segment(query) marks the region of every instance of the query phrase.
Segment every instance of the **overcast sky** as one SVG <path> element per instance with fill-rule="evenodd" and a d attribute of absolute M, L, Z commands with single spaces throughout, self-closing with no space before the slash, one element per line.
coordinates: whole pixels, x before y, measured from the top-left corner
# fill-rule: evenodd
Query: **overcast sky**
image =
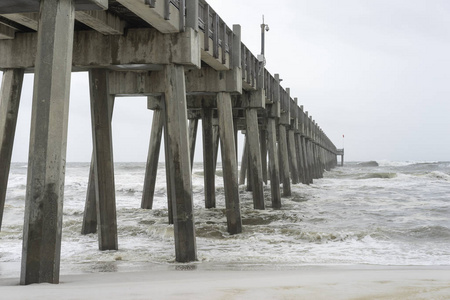
<path fill-rule="evenodd" d="M 450 160 L 450 82 L 450 0 L 280 0 L 276 1 L 260 0 L 208 0 L 210 4 L 231 28 L 233 24 L 242 24 L 242 40 L 254 54 L 260 53 L 260 27 L 263 13 L 270 30 L 266 35 L 266 68 L 273 74 L 278 72 L 283 80 L 282 85 L 291 88 L 291 97 L 298 97 L 300 101 L 339 149 L 343 146 L 343 134 L 345 138 L 346 160 L 356 161 L 379 160 L 414 161 L 437 161 Z M 121 98 L 116 101 L 113 121 L 114 143 L 114 156 L 117 161 L 146 161 L 152 112 L 146 110 L 146 98 Z M 89 161 L 92 149 L 87 73 L 73 73 L 72 80 L 67 161 Z M 32 75 L 26 75 L 23 92 L 13 157 L 13 161 L 27 161 L 28 147 L 32 91 Z M 200 161 L 201 157 L 197 151 L 196 160 Z"/>

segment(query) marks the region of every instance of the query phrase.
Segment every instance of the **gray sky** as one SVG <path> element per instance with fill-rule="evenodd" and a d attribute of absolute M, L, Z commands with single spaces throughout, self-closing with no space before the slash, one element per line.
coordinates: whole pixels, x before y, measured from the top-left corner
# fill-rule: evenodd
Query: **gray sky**
<path fill-rule="evenodd" d="M 291 97 L 297 97 L 339 149 L 343 146 L 343 133 L 345 137 L 346 160 L 359 161 L 373 160 L 422 161 L 450 160 L 450 138 L 448 134 L 450 126 L 450 86 L 447 82 L 450 78 L 450 0 L 284 0 L 272 1 L 264 0 L 208 0 L 210 4 L 230 27 L 234 24 L 242 24 L 242 40 L 254 54 L 260 53 L 260 26 L 263 13 L 270 30 L 266 36 L 266 68 L 273 74 L 278 72 L 283 80 L 282 86 L 291 88 Z M 146 98 L 121 98 L 116 101 L 113 121 L 114 143 L 114 156 L 117 161 L 142 161 L 146 159 L 152 112 L 146 110 Z M 68 161 L 88 161 L 92 150 L 87 73 L 73 73 L 69 123 Z M 26 161 L 28 156 L 29 125 L 32 90 L 32 75 L 26 75 L 13 156 L 13 161 Z M 197 150 L 196 160 L 202 160 Z"/>

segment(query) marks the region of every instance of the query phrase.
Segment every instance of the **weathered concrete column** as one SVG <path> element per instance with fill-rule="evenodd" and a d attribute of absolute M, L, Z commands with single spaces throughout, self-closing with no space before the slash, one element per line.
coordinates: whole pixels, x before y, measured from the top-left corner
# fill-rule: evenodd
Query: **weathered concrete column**
<path fill-rule="evenodd" d="M 171 164 L 170 159 L 171 159 L 169 139 L 168 132 L 167 128 L 168 128 L 167 120 L 166 115 L 167 117 L 167 112 L 165 112 L 164 121 L 164 138 L 165 158 L 166 188 L 167 196 L 168 218 L 168 224 L 174 224 L 173 203 L 174 202 L 172 192 L 173 191 L 172 186 L 173 185 L 172 178 L 173 172 L 174 172 L 171 168 Z M 164 95 L 164 107 L 166 102 Z M 192 173 L 192 166 L 191 171 Z"/>
<path fill-rule="evenodd" d="M 2 84 L 0 94 L 0 228 L 1 230 L 2 220 L 4 210 L 7 186 L 10 168 L 16 126 L 24 73 L 24 69 L 11 69 L 5 71 L 3 75 Z"/>
<path fill-rule="evenodd" d="M 248 167 L 248 148 L 247 139 L 245 136 L 244 143 L 244 147 L 242 155 L 240 171 L 239 178 L 239 184 L 241 185 L 245 184 L 245 180 Z"/>
<path fill-rule="evenodd" d="M 234 138 L 233 119 L 230 93 L 218 93 L 217 104 L 219 124 L 220 143 L 221 147 L 224 184 L 226 205 L 227 227 L 230 234 L 242 233 L 242 224 L 240 208 L 238 182 L 237 172 L 238 172 Z"/>
<path fill-rule="evenodd" d="M 190 154 L 191 170 L 193 169 L 194 159 L 196 143 L 197 134 L 198 126 L 198 118 L 189 120 L 189 142 Z"/>
<path fill-rule="evenodd" d="M 185 81 L 184 67 L 180 65 L 170 64 L 165 66 L 164 70 L 166 83 L 165 91 L 166 111 L 166 126 L 168 141 L 168 152 L 166 158 L 169 164 L 170 170 L 170 184 L 173 214 L 175 243 L 176 261 L 181 262 L 187 262 L 197 260 L 196 241 L 194 223 L 192 190 L 191 171 L 187 122 L 186 92 Z"/>
<path fill-rule="evenodd" d="M 31 125 L 30 144 L 25 211 L 21 275 L 20 284 L 27 284 L 44 282 L 53 283 L 59 283 L 61 240 L 66 152 L 70 84 L 73 42 L 74 16 L 74 0 L 61 1 L 49 0 L 40 0 L 40 17 L 38 35 Z"/>
<path fill-rule="evenodd" d="M 162 108 L 158 110 L 154 110 L 153 113 L 152 127 L 150 139 L 148 156 L 147 160 L 141 205 L 141 208 L 146 209 L 152 209 L 157 174 L 158 164 L 161 145 L 162 137 L 162 133 L 165 120 L 165 112 Z"/>
<path fill-rule="evenodd" d="M 261 128 L 259 131 L 260 135 L 260 144 L 261 152 L 262 174 L 264 183 L 267 185 L 268 178 L 267 165 L 267 132 L 265 128 Z"/>
<path fill-rule="evenodd" d="M 289 158 L 288 151 L 287 136 L 286 127 L 280 123 L 279 128 L 279 141 L 280 161 L 280 165 L 282 176 L 281 176 L 283 183 L 283 196 L 291 196 L 291 186 L 289 172 Z"/>
<path fill-rule="evenodd" d="M 204 179 L 205 208 L 216 208 L 215 183 L 215 169 L 214 152 L 210 150 L 214 149 L 213 122 L 212 124 L 213 114 L 213 110 L 210 108 L 203 108 L 202 125 L 203 147 L 203 157 Z"/>
<path fill-rule="evenodd" d="M 252 175 L 253 199 L 254 209 L 265 209 L 264 198 L 264 192 L 262 172 L 261 153 L 259 134 L 258 122 L 257 115 L 257 109 L 250 108 L 246 110 L 246 126 L 247 138 L 249 154 L 250 154 L 248 166 L 249 174 L 250 179 L 250 172 Z"/>
<path fill-rule="evenodd" d="M 270 181 L 272 202 L 272 206 L 275 210 L 281 208 L 280 180 L 279 171 L 278 153 L 277 149 L 276 140 L 276 120 L 273 118 L 269 118 L 267 121 L 267 126 L 268 148 L 270 169 Z"/>
<path fill-rule="evenodd" d="M 308 154 L 307 141 L 306 137 L 305 136 L 301 136 L 301 137 L 302 156 L 304 164 L 305 180 L 304 184 L 310 184 L 311 180 L 310 169 L 310 159 Z"/>
<path fill-rule="evenodd" d="M 300 176 L 299 180 L 304 184 L 306 184 L 306 177 L 305 164 L 303 156 L 302 145 L 301 134 L 295 134 L 296 151 L 297 155 L 297 159 L 299 170 L 299 176 Z"/>
<path fill-rule="evenodd" d="M 252 169 L 250 165 L 252 161 L 251 156 L 249 149 L 250 148 L 249 144 L 249 140 L 247 137 L 247 131 L 246 133 L 246 137 L 245 141 L 247 145 L 247 150 L 246 154 L 247 154 L 246 172 L 247 180 L 246 191 L 253 192 L 254 178 L 253 180 L 254 174 L 251 170 L 253 170 Z"/>
<path fill-rule="evenodd" d="M 295 134 L 293 130 L 292 129 L 288 129 L 288 137 L 288 145 L 290 164 L 290 172 L 292 179 L 292 183 L 295 184 L 299 183 L 299 177 L 297 161 L 297 156 L 295 144 Z"/>
<path fill-rule="evenodd" d="M 214 149 L 213 147 L 214 159 L 214 170 L 216 170 L 217 164 L 218 152 L 220 139 L 219 134 L 218 118 L 214 118 L 213 121 L 213 141 Z"/>
<path fill-rule="evenodd" d="M 306 145 L 308 160 L 309 181 L 310 185 L 311 183 L 312 185 L 314 176 L 313 163 L 314 165 L 313 159 L 312 142 L 310 138 L 306 138 L 305 141 L 306 141 Z"/>
<path fill-rule="evenodd" d="M 109 84 L 108 75 L 109 71 L 105 69 L 93 69 L 89 71 L 91 106 L 92 128 L 94 155 L 94 167 L 95 197 L 96 201 L 98 230 L 99 246 L 99 250 L 118 250 L 116 208 L 113 153 L 111 119 L 112 115 L 111 108 L 115 97 L 109 94 Z"/>
<path fill-rule="evenodd" d="M 80 233 L 84 235 L 97 232 L 97 204 L 95 178 L 95 163 L 94 159 L 95 155 L 93 150 L 91 157 L 91 161 L 89 173 L 88 187 L 87 189 L 85 205 L 83 216 L 82 229 Z M 111 101 L 108 101 L 108 111 L 111 113 L 110 118 L 112 121 L 112 117 L 114 106 L 114 98 L 111 98 Z"/>

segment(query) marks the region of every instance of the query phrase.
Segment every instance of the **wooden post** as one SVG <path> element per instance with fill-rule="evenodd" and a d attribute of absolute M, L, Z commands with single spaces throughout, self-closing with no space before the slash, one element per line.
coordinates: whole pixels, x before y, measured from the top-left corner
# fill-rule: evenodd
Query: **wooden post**
<path fill-rule="evenodd" d="M 1 231 L 2 219 L 4 210 L 9 173 L 17 120 L 21 93 L 24 74 L 24 69 L 11 69 L 4 72 L 0 94 L 0 229 Z"/>
<path fill-rule="evenodd" d="M 190 154 L 191 170 L 193 169 L 194 159 L 196 143 L 197 134 L 198 126 L 198 119 L 192 119 L 190 120 L 189 121 L 189 142 Z"/>
<path fill-rule="evenodd" d="M 286 127 L 280 123 L 279 128 L 279 148 L 281 160 L 280 163 L 281 172 L 284 174 L 280 177 L 283 179 L 283 196 L 288 197 L 286 196 L 291 196 L 291 186 L 289 174 L 289 161 L 288 150 L 287 139 L 286 134 L 287 136 Z"/>
<path fill-rule="evenodd" d="M 193 210 L 192 188 L 187 121 L 186 93 L 184 67 L 180 65 L 169 64 L 164 67 L 165 74 L 166 86 L 165 90 L 166 112 L 166 126 L 168 141 L 168 155 L 165 160 L 169 162 L 170 172 L 170 183 L 172 202 L 175 243 L 176 261 L 181 262 L 195 261 L 197 257 Z"/>
<path fill-rule="evenodd" d="M 261 162 L 261 150 L 259 142 L 259 132 L 257 114 L 257 109 L 250 108 L 246 110 L 246 127 L 248 146 L 250 156 L 249 161 L 249 178 L 251 173 L 253 177 L 253 201 L 255 209 L 265 209 L 264 198 L 264 193 Z"/>
<path fill-rule="evenodd" d="M 272 208 L 277 209 L 281 208 L 280 180 L 279 171 L 278 153 L 277 149 L 276 140 L 276 121 L 274 118 L 270 118 L 267 120 L 268 148 L 270 169 L 270 181 L 272 201 Z"/>
<path fill-rule="evenodd" d="M 152 127 L 150 139 L 148 155 L 144 182 L 143 191 L 141 203 L 141 208 L 146 209 L 152 209 L 156 181 L 159 158 L 160 151 L 162 138 L 162 134 L 164 123 L 164 117 L 165 113 L 163 109 L 155 110 L 154 109 L 153 114 Z"/>
<path fill-rule="evenodd" d="M 94 156 L 94 173 L 97 214 L 99 245 L 100 250 L 118 250 L 117 231 L 117 225 L 114 176 L 114 167 L 112 141 L 111 118 L 112 114 L 111 109 L 114 98 L 109 93 L 109 88 L 108 77 L 109 71 L 105 69 L 92 69 L 89 73 L 91 97 L 92 132 L 93 136 Z"/>
<path fill-rule="evenodd" d="M 205 208 L 216 208 L 215 185 L 215 169 L 214 152 L 210 150 L 214 149 L 213 122 L 212 124 L 213 114 L 213 110 L 210 108 L 204 108 L 203 111 L 202 121 L 203 135 L 203 157 L 204 179 Z"/>
<path fill-rule="evenodd" d="M 237 174 L 238 169 L 235 148 L 232 111 L 231 98 L 229 93 L 218 93 L 217 104 L 219 122 L 220 144 L 221 142 L 222 163 L 225 193 L 227 224 L 228 233 L 233 234 L 242 233 L 242 224 L 239 199 L 238 179 Z"/>
<path fill-rule="evenodd" d="M 37 41 L 37 46 L 30 141 L 24 227 L 21 276 L 20 283 L 25 284 L 46 282 L 51 283 L 59 283 L 59 277 L 63 205 L 65 164 L 66 156 L 70 79 L 71 75 L 74 21 L 74 1 L 40 0 L 40 17 Z"/>

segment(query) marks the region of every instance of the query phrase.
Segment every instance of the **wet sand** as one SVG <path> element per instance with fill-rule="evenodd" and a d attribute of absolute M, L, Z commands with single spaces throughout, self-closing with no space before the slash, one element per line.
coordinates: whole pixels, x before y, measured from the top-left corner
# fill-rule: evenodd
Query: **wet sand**
<path fill-rule="evenodd" d="M 278 299 L 450 299 L 450 266 L 442 267 L 405 267 L 371 266 L 307 266 L 294 269 L 281 270 L 250 268 L 249 270 L 232 268 L 218 269 L 203 266 L 187 265 L 188 266 L 155 267 L 144 270 L 124 272 L 102 272 L 67 275 L 61 275 L 61 284 L 36 284 L 20 287 L 18 278 L 0 278 L 0 299 L 106 299 L 110 300 L 137 299 Z"/>

